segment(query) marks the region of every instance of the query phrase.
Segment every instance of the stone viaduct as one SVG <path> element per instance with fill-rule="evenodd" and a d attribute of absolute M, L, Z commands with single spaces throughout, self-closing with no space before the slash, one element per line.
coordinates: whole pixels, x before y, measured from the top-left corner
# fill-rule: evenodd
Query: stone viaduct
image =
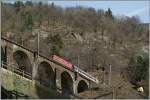
<path fill-rule="evenodd" d="M 47 58 L 39 54 L 38 56 L 37 52 L 30 50 L 27 48 L 23 47 L 23 46 L 18 44 L 3 37 L 1 39 L 1 60 L 3 64 L 5 62 L 6 65 L 10 65 L 12 64 L 16 66 L 16 68 L 18 68 L 22 70 L 25 70 L 23 71 L 29 75 L 23 77 L 34 80 L 40 84 L 42 84 L 47 87 L 51 89 L 55 89 L 58 88 L 60 89 L 62 94 L 70 93 L 77 94 L 86 90 L 90 88 L 90 85 L 91 81 L 85 77 L 77 73 L 72 70 L 66 68 L 66 67 L 59 64 L 55 62 L 49 58 Z M 4 68 L 8 70 L 11 69 L 13 69 L 12 68 L 8 66 Z"/>

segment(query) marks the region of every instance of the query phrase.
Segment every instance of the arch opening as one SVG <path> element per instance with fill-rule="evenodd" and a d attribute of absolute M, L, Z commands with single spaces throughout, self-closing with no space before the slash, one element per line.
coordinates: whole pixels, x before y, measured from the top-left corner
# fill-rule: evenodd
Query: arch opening
<path fill-rule="evenodd" d="M 19 50 L 13 53 L 13 57 L 17 64 L 18 65 L 15 69 L 15 71 L 16 73 L 21 75 L 27 78 L 32 78 L 32 65 L 27 55 L 27 54 L 22 51 Z"/>
<path fill-rule="evenodd" d="M 38 66 L 38 71 L 36 76 L 36 80 L 40 82 L 40 84 L 41 84 L 47 87 L 54 88 L 55 88 L 55 80 L 54 76 L 55 78 L 54 72 L 50 64 L 49 63 L 44 61 L 45 62 L 41 62 Z"/>
<path fill-rule="evenodd" d="M 65 95 L 72 94 L 73 92 L 73 81 L 69 73 L 65 71 L 65 73 L 64 71 L 61 75 L 61 82 L 62 94 Z"/>
<path fill-rule="evenodd" d="M 88 86 L 86 82 L 82 80 L 78 83 L 78 85 L 77 89 L 78 93 L 84 92 L 84 91 L 88 90 Z"/>
<path fill-rule="evenodd" d="M 6 64 L 2 66 L 5 68 L 8 68 L 5 66 L 7 63 L 7 50 L 6 52 L 7 47 L 6 46 L 2 47 L 1 45 L 1 61 L 2 63 L 0 64 Z"/>
<path fill-rule="evenodd" d="M 1 60 L 4 64 L 5 60 L 5 53 L 3 48 L 1 46 Z"/>

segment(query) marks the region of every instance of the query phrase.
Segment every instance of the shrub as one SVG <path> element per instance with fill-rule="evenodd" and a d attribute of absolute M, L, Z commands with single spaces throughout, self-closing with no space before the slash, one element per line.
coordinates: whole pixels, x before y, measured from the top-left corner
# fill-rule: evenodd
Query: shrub
<path fill-rule="evenodd" d="M 55 34 L 53 35 L 49 34 L 48 38 L 47 36 L 48 43 L 51 47 L 51 54 L 50 52 L 51 55 L 55 54 L 60 55 L 60 49 L 62 49 L 64 44 L 63 45 L 63 41 L 60 35 L 59 34 Z"/>
<path fill-rule="evenodd" d="M 140 81 L 143 80 L 147 80 L 148 78 L 148 74 L 149 74 L 148 70 L 149 66 L 149 59 L 148 54 L 142 54 L 144 55 L 140 55 L 136 57 L 131 59 L 129 65 L 129 74 L 131 78 L 131 82 L 135 83 Z"/>

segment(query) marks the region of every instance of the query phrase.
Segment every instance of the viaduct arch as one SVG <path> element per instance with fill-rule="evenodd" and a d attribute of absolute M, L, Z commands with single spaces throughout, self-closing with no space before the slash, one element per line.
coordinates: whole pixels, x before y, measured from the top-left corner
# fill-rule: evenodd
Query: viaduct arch
<path fill-rule="evenodd" d="M 48 87 L 53 88 L 55 87 L 54 72 L 51 66 L 48 62 L 44 61 L 42 62 L 40 62 L 40 64 L 38 66 L 36 77 L 36 78 L 40 83 L 41 84 L 42 84 Z"/>
<path fill-rule="evenodd" d="M 64 95 L 68 94 L 73 93 L 73 80 L 69 73 L 65 71 L 61 73 L 61 84 L 62 94 L 66 94 Z"/>
<path fill-rule="evenodd" d="M 24 51 L 18 50 L 13 53 L 13 57 L 18 66 L 16 66 L 19 70 L 24 71 L 24 72 L 30 74 L 28 75 L 32 76 L 32 65 L 28 56 Z"/>
<path fill-rule="evenodd" d="M 80 93 L 86 91 L 84 90 L 88 90 L 88 85 L 84 80 L 80 80 L 77 87 L 77 93 Z"/>

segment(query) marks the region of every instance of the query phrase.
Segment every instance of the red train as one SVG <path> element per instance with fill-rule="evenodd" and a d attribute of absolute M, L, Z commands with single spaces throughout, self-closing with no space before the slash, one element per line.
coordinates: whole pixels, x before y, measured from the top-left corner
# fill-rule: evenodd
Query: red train
<path fill-rule="evenodd" d="M 73 69 L 73 65 L 67 61 L 60 57 L 56 55 L 53 55 L 52 58 L 52 60 L 62 65 L 63 65 L 68 68 L 72 70 Z"/>
<path fill-rule="evenodd" d="M 53 55 L 52 58 L 52 60 L 68 68 L 69 69 L 74 71 L 87 78 L 94 82 L 98 83 L 99 81 L 94 77 L 89 74 L 78 67 L 74 65 L 73 65 L 67 61 L 60 57 L 56 55 Z"/>

